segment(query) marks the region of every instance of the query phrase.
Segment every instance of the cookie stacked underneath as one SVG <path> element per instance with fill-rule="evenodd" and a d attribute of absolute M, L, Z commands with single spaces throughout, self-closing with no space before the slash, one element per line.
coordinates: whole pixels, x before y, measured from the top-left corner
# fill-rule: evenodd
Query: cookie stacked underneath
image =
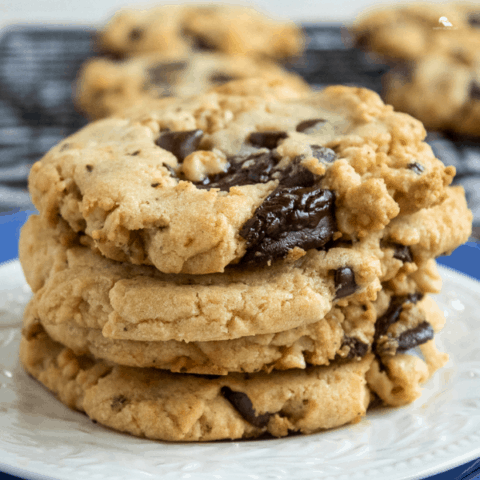
<path fill-rule="evenodd" d="M 206 94 L 186 99 L 171 99 L 130 111 L 128 117 L 96 121 L 58 145 L 32 167 L 29 188 L 40 215 L 30 218 L 21 234 L 20 259 L 34 296 L 26 310 L 20 356 L 25 368 L 70 407 L 86 412 L 93 420 L 119 430 L 154 439 L 199 441 L 257 437 L 266 433 L 281 437 L 291 432 L 309 433 L 358 421 L 371 405 L 404 405 L 420 396 L 420 387 L 448 358 L 435 347 L 433 335 L 443 327 L 444 317 L 428 294 L 439 292 L 441 281 L 433 259 L 454 249 L 468 238 L 472 224 L 461 187 L 448 187 L 455 171 L 438 161 L 423 140 L 426 133 L 419 122 L 384 105 L 376 94 L 364 89 L 333 87 L 290 100 L 268 83 L 255 90 L 256 81 L 233 82 Z"/>

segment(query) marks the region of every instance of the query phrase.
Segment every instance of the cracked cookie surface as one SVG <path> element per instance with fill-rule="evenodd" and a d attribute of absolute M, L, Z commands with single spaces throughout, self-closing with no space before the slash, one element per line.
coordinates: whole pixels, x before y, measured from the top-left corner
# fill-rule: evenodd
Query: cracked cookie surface
<path fill-rule="evenodd" d="M 244 94 L 239 83 L 232 87 L 228 84 L 209 94 L 159 103 L 157 109 L 132 111 L 129 119 L 107 119 L 93 123 L 58 145 L 32 167 L 29 183 L 33 201 L 43 218 L 52 226 L 82 234 L 83 241 L 113 260 L 153 265 L 162 272 L 200 274 L 222 272 L 227 265 L 243 261 L 269 265 L 293 255 L 302 255 L 310 248 L 328 249 L 331 241 L 343 236 L 361 238 L 385 228 L 393 218 L 442 203 L 455 171 L 435 158 L 429 146 L 423 142 L 425 131 L 419 122 L 384 105 L 376 94 L 368 90 L 348 87 L 332 87 L 299 99 L 281 99 Z"/>

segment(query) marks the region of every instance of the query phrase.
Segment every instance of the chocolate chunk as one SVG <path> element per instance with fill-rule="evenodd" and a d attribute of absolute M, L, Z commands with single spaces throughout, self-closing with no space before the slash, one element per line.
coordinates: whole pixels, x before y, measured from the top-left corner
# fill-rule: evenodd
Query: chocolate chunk
<path fill-rule="evenodd" d="M 429 322 L 424 321 L 416 327 L 411 329 L 404 332 L 396 339 L 398 343 L 397 353 L 401 353 L 425 343 L 430 340 L 434 338 L 434 332 L 433 328 Z"/>
<path fill-rule="evenodd" d="M 183 61 L 178 62 L 164 63 L 159 63 L 153 66 L 149 69 L 147 73 L 148 77 L 150 83 L 160 86 L 174 82 L 179 73 L 183 71 L 187 68 L 188 63 Z"/>
<path fill-rule="evenodd" d="M 139 40 L 143 35 L 143 29 L 137 27 L 132 29 L 129 34 L 129 39 L 130 41 L 135 42 Z"/>
<path fill-rule="evenodd" d="M 470 98 L 476 100 L 480 100 L 480 84 L 474 81 L 472 81 L 470 85 L 470 89 L 469 96 Z"/>
<path fill-rule="evenodd" d="M 393 257 L 403 262 L 404 263 L 412 263 L 413 261 L 413 256 L 410 248 L 407 246 L 402 245 L 398 244 L 394 244 L 394 248 L 395 248 Z"/>
<path fill-rule="evenodd" d="M 230 187 L 234 186 L 249 185 L 260 183 L 266 183 L 274 179 L 272 175 L 276 172 L 278 172 L 277 177 L 281 177 L 279 171 L 274 171 L 274 167 L 278 164 L 280 158 L 274 151 L 257 153 L 250 155 L 239 155 L 228 158 L 229 164 L 227 171 L 206 178 L 197 184 L 197 188 L 218 188 L 223 191 L 228 191 Z M 249 167 L 244 168 L 244 165 L 248 162 Z"/>
<path fill-rule="evenodd" d="M 407 168 L 410 170 L 419 175 L 424 172 L 425 169 L 424 166 L 416 162 L 414 162 L 409 164 L 408 163 Z"/>
<path fill-rule="evenodd" d="M 471 26 L 476 28 L 480 28 L 480 12 L 473 12 L 469 14 L 468 18 L 468 22 Z"/>
<path fill-rule="evenodd" d="M 336 291 L 336 299 L 342 298 L 351 295 L 359 288 L 355 281 L 355 276 L 353 270 L 349 267 L 345 267 L 335 270 L 334 278 Z"/>
<path fill-rule="evenodd" d="M 394 249 L 393 258 L 397 259 L 405 263 L 413 263 L 413 255 L 411 251 L 410 247 L 401 244 L 388 242 L 389 241 L 381 241 L 381 248 L 390 248 Z"/>
<path fill-rule="evenodd" d="M 193 130 L 191 131 L 179 131 L 162 133 L 155 143 L 160 147 L 174 154 L 181 163 L 187 156 L 197 150 L 203 136 L 203 130 Z"/>
<path fill-rule="evenodd" d="M 157 182 L 156 183 L 152 183 L 151 186 L 151 187 L 155 188 L 159 186 L 161 184 Z"/>
<path fill-rule="evenodd" d="M 224 386 L 221 390 L 222 395 L 226 398 L 246 421 L 258 428 L 262 428 L 267 426 L 271 415 L 268 413 L 262 414 L 257 416 L 255 410 L 251 401 L 245 393 L 233 391 L 228 387 Z"/>
<path fill-rule="evenodd" d="M 267 131 L 263 132 L 255 132 L 250 135 L 248 140 L 250 144 L 260 148 L 264 148 L 273 149 L 277 147 L 279 141 L 288 137 L 288 135 L 286 132 L 278 131 Z"/>
<path fill-rule="evenodd" d="M 247 242 L 247 252 L 243 259 L 246 264 L 252 264 L 261 265 L 278 258 L 285 258 L 294 247 L 299 247 L 305 250 L 316 248 L 323 248 L 333 237 L 336 227 L 334 212 L 335 196 L 332 191 L 322 189 L 317 186 L 307 187 L 284 187 L 280 186 L 269 195 L 255 212 L 254 216 L 247 221 L 241 229 L 240 234 Z"/>
<path fill-rule="evenodd" d="M 121 411 L 124 407 L 128 400 L 124 395 L 120 395 L 113 398 L 112 401 L 111 405 L 111 409 L 117 413 Z"/>
<path fill-rule="evenodd" d="M 350 349 L 348 354 L 346 358 L 349 359 L 363 357 L 368 353 L 369 345 L 353 337 L 345 336 L 343 342 L 343 346 L 348 346 Z"/>
<path fill-rule="evenodd" d="M 328 148 L 322 147 L 324 146 L 314 145 L 310 145 L 312 152 L 313 157 L 322 162 L 323 163 L 332 163 L 337 159 L 336 155 L 334 151 Z"/>
<path fill-rule="evenodd" d="M 212 74 L 209 79 L 211 83 L 221 84 L 234 80 L 239 77 L 235 77 L 225 73 L 218 72 L 213 74 Z"/>
<path fill-rule="evenodd" d="M 319 124 L 323 124 L 327 122 L 325 119 L 308 119 L 310 120 L 305 120 L 299 123 L 296 127 L 296 131 L 301 133 L 318 125 Z"/>
<path fill-rule="evenodd" d="M 383 335 L 385 335 L 389 327 L 396 322 L 397 322 L 405 304 L 410 303 L 416 303 L 423 298 L 423 294 L 418 293 L 401 296 L 393 296 L 391 299 L 390 304 L 385 314 L 378 318 L 375 324 L 374 343 Z"/>
<path fill-rule="evenodd" d="M 86 169 L 88 172 L 92 172 L 93 170 L 93 166 L 91 165 L 86 165 Z"/>
<path fill-rule="evenodd" d="M 187 33 L 187 35 L 191 38 L 193 43 L 193 47 L 195 50 L 204 51 L 215 51 L 216 49 L 215 45 L 211 43 L 208 39 L 197 35 L 192 35 Z"/>

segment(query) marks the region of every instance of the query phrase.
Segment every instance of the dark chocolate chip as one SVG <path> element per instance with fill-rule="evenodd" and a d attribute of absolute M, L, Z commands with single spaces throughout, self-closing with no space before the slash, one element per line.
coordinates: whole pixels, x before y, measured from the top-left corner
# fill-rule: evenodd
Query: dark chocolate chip
<path fill-rule="evenodd" d="M 316 248 L 323 248 L 333 237 L 336 227 L 334 211 L 335 197 L 333 191 L 321 189 L 317 186 L 307 187 L 284 187 L 280 185 L 269 195 L 255 212 L 254 216 L 247 221 L 241 229 L 240 234 L 247 242 L 247 252 L 243 259 L 246 264 L 252 264 L 261 265 L 278 258 L 285 258 L 294 247 L 299 247 L 305 250 Z"/>
<path fill-rule="evenodd" d="M 261 183 L 266 183 L 274 179 L 272 176 L 275 172 L 274 167 L 278 164 L 280 157 L 274 152 L 271 151 L 267 152 L 263 152 L 250 155 L 239 155 L 228 158 L 229 164 L 227 171 L 208 177 L 197 184 L 197 188 L 218 188 L 223 191 L 228 191 L 230 187 L 234 186 L 249 185 Z M 244 169 L 244 164 L 248 162 L 252 164 Z"/>
<path fill-rule="evenodd" d="M 288 137 L 288 135 L 286 132 L 278 131 L 266 131 L 262 132 L 255 132 L 251 134 L 248 139 L 249 143 L 256 147 L 263 148 L 273 149 L 277 147 L 279 141 Z"/>
<path fill-rule="evenodd" d="M 315 183 L 317 177 L 310 171 L 301 165 L 302 157 L 296 157 L 281 173 L 280 183 L 282 187 L 293 187 L 297 186 L 308 187 L 313 187 Z"/>
<path fill-rule="evenodd" d="M 416 327 L 406 331 L 401 334 L 396 340 L 398 342 L 397 353 L 401 353 L 425 343 L 430 340 L 434 338 L 434 332 L 433 328 L 429 322 L 424 321 Z"/>
<path fill-rule="evenodd" d="M 204 51 L 215 51 L 216 49 L 215 45 L 214 45 L 207 39 L 203 37 L 195 35 L 189 35 L 193 42 L 193 47 L 195 50 Z"/>
<path fill-rule="evenodd" d="M 113 398 L 112 401 L 111 405 L 111 409 L 116 412 L 120 412 L 128 401 L 128 400 L 124 395 L 120 395 Z"/>
<path fill-rule="evenodd" d="M 222 395 L 226 398 L 246 421 L 258 428 L 262 428 L 267 426 L 271 415 L 268 413 L 262 414 L 257 416 L 255 410 L 251 401 L 245 393 L 233 391 L 228 387 L 224 386 L 221 390 Z"/>
<path fill-rule="evenodd" d="M 394 249 L 393 258 L 397 259 L 405 263 L 413 263 L 413 255 L 409 246 L 402 245 L 397 243 L 391 243 L 387 241 L 381 241 L 381 248 L 390 248 Z"/>
<path fill-rule="evenodd" d="M 476 100 L 480 100 L 480 84 L 474 81 L 472 81 L 470 85 L 470 89 L 469 96 L 470 98 Z"/>
<path fill-rule="evenodd" d="M 157 182 L 158 183 L 153 183 L 152 182 L 151 187 L 155 188 L 159 186 L 161 184 Z"/>
<path fill-rule="evenodd" d="M 93 170 L 93 166 L 91 165 L 86 165 L 86 169 L 88 172 L 92 172 Z"/>
<path fill-rule="evenodd" d="M 335 270 L 334 279 L 335 283 L 336 295 L 336 299 L 342 298 L 348 296 L 352 294 L 358 289 L 358 285 L 356 284 L 355 277 L 353 270 L 349 267 L 344 267 L 339 269 Z"/>
<path fill-rule="evenodd" d="M 159 63 L 153 66 L 149 69 L 147 74 L 148 76 L 149 82 L 155 85 L 162 85 L 171 83 L 175 81 L 178 74 L 183 71 L 187 68 L 188 63 L 183 61 L 178 62 L 166 63 Z"/>
<path fill-rule="evenodd" d="M 395 248 L 393 257 L 403 262 L 404 263 L 412 263 L 413 261 L 413 256 L 410 247 L 398 244 L 394 244 L 394 248 Z"/>
<path fill-rule="evenodd" d="M 221 84 L 234 80 L 239 77 L 235 77 L 225 73 L 218 72 L 213 74 L 209 77 L 210 82 L 217 84 Z"/>
<path fill-rule="evenodd" d="M 318 125 L 319 124 L 323 124 L 327 122 L 325 119 L 308 119 L 310 120 L 305 120 L 299 123 L 296 127 L 296 131 L 299 132 L 304 132 L 309 129 Z"/>
<path fill-rule="evenodd" d="M 469 14 L 468 19 L 468 23 L 472 26 L 476 28 L 480 28 L 480 12 L 473 12 Z"/>
<path fill-rule="evenodd" d="M 385 335 L 389 327 L 393 324 L 397 322 L 405 304 L 410 303 L 416 303 L 423 298 L 423 294 L 418 293 L 401 296 L 393 296 L 390 301 L 390 304 L 385 314 L 378 318 L 375 324 L 375 330 L 374 339 L 375 343 L 382 335 Z"/>
<path fill-rule="evenodd" d="M 354 337 L 345 336 L 343 342 L 343 346 L 348 346 L 350 350 L 346 358 L 349 359 L 363 357 L 368 353 L 369 345 L 359 340 Z"/>
<path fill-rule="evenodd" d="M 322 147 L 324 146 L 314 145 L 310 145 L 312 152 L 313 157 L 322 162 L 323 163 L 333 163 L 336 159 L 336 155 L 334 151 L 328 148 Z"/>
<path fill-rule="evenodd" d="M 424 166 L 416 162 L 413 162 L 409 164 L 408 163 L 407 168 L 410 170 L 419 175 L 424 172 L 425 168 Z"/>
<path fill-rule="evenodd" d="M 134 151 L 134 152 L 129 155 L 131 156 L 136 156 L 140 154 L 140 150 L 138 150 Z"/>
<path fill-rule="evenodd" d="M 203 136 L 203 130 L 193 130 L 191 131 L 179 131 L 162 133 L 155 143 L 160 147 L 174 154 L 181 163 L 187 156 L 197 150 Z"/>
<path fill-rule="evenodd" d="M 135 42 L 139 40 L 143 35 L 143 29 L 137 27 L 132 29 L 129 34 L 129 39 L 130 41 Z"/>

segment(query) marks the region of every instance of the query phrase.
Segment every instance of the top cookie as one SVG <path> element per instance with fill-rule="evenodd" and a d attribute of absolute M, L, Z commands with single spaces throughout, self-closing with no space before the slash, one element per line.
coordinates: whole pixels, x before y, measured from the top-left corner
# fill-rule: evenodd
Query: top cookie
<path fill-rule="evenodd" d="M 112 118 L 93 123 L 62 142 L 32 167 L 29 181 L 33 202 L 50 225 L 85 233 L 84 238 L 109 258 L 140 264 L 152 264 L 165 273 L 188 273 L 199 274 L 222 272 L 227 265 L 241 261 L 249 265 L 263 266 L 292 255 L 297 258 L 310 249 L 326 249 L 341 236 L 347 240 L 354 240 L 373 231 L 380 231 L 395 217 L 438 204 L 444 199 L 455 170 L 442 164 L 423 141 L 425 132 L 420 122 L 383 104 L 377 94 L 364 89 L 345 87 L 331 87 L 299 99 L 276 99 L 269 97 L 213 93 L 191 98 L 159 100 L 159 108 L 139 112 L 129 119 Z"/>
<path fill-rule="evenodd" d="M 420 59 L 428 55 L 437 54 L 447 55 L 453 58 L 463 57 L 468 59 L 476 55 L 480 47 L 480 8 L 478 4 L 472 3 L 412 3 L 377 10 L 373 12 L 369 11 L 357 19 L 352 29 L 357 45 L 390 59 L 407 61 Z"/>
<path fill-rule="evenodd" d="M 232 55 L 257 56 L 275 58 L 285 58 L 300 54 L 303 49 L 303 37 L 300 29 L 292 23 L 275 21 L 251 8 L 229 5 L 165 5 L 146 10 L 123 9 L 116 14 L 99 34 L 98 39 L 99 47 L 104 51 L 121 57 L 154 52 L 164 52 L 182 54 L 190 50 L 212 50 Z"/>

